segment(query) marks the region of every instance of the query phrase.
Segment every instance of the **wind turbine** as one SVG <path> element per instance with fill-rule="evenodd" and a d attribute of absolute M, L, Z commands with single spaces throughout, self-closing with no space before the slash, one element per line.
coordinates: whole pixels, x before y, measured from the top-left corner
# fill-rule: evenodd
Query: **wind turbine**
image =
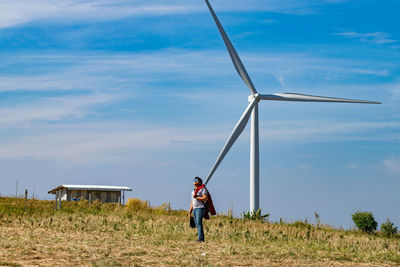
<path fill-rule="evenodd" d="M 248 98 L 248 105 L 235 127 L 224 146 L 206 179 L 205 184 L 209 182 L 212 176 L 230 149 L 244 129 L 251 115 L 251 131 L 250 154 L 250 211 L 257 211 L 259 208 L 259 130 L 258 107 L 259 100 L 289 101 L 304 102 L 326 102 L 349 103 L 380 104 L 380 102 L 360 100 L 339 98 L 316 96 L 292 93 L 265 94 L 259 94 L 255 88 L 242 62 L 233 46 L 208 0 L 205 1 L 208 7 L 222 37 L 230 56 L 234 66 L 241 78 L 250 90 L 251 94 Z"/>

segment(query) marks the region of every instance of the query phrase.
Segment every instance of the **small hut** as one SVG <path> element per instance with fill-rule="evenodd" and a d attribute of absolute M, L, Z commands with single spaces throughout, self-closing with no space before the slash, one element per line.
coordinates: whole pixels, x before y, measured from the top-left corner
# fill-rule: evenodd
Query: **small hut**
<path fill-rule="evenodd" d="M 53 189 L 48 192 L 50 194 L 55 194 L 56 201 L 68 201 L 89 200 L 90 202 L 95 200 L 99 200 L 104 203 L 114 203 L 125 204 L 125 191 L 132 191 L 132 189 L 128 187 L 124 186 L 117 186 L 95 185 L 61 185 Z"/>

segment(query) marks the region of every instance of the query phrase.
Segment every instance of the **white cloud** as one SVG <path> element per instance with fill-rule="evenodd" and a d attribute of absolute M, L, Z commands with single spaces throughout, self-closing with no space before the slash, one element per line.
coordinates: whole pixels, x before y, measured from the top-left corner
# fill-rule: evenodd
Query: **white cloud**
<path fill-rule="evenodd" d="M 110 20 L 130 16 L 140 16 L 145 15 L 156 16 L 170 14 L 186 14 L 196 12 L 208 12 L 204 1 L 196 1 L 178 0 L 174 1 L 156 0 L 149 1 L 141 0 L 117 0 L 113 1 L 103 0 L 66 0 L 62 1 L 50 0 L 20 0 L 16 1 L 12 0 L 4 0 L 0 2 L 0 28 L 5 28 L 33 21 L 46 19 L 53 20 L 76 21 L 99 20 Z M 323 1 L 315 0 L 300 1 L 294 0 L 247 0 L 245 4 L 241 1 L 237 0 L 222 0 L 218 1 L 214 1 L 216 11 L 241 11 L 245 10 L 278 12 L 287 13 L 297 13 L 302 14 L 315 12 L 315 9 L 324 4 L 332 3 L 332 0 Z"/>
<path fill-rule="evenodd" d="M 72 124 L 42 125 L 39 131 L 30 131 L 30 135 L 23 135 L 12 139 L 8 138 L 6 141 L 0 142 L 0 159 L 7 159 L 30 158 L 45 160 L 64 160 L 76 162 L 113 162 L 128 161 L 136 157 L 143 157 L 156 151 L 165 153 L 182 149 L 192 149 L 195 147 L 202 150 L 208 144 L 212 144 L 224 138 L 222 134 L 210 134 L 207 130 L 200 127 L 198 129 L 188 128 L 162 127 L 154 125 L 147 125 L 131 121 L 129 122 L 78 123 Z"/>
<path fill-rule="evenodd" d="M 377 44 L 385 44 L 397 42 L 397 40 L 391 39 L 389 34 L 384 32 L 363 33 L 358 33 L 353 31 L 351 32 L 336 33 L 335 35 L 343 36 L 345 37 L 357 39 L 363 42 L 369 42 Z"/>
<path fill-rule="evenodd" d="M 400 83 L 396 83 L 398 84 L 395 84 L 391 91 L 393 99 L 398 100 L 400 99 Z"/>
<path fill-rule="evenodd" d="M 345 166 L 348 168 L 354 170 L 359 169 L 359 164 L 355 163 L 350 163 Z"/>
<path fill-rule="evenodd" d="M 113 114 L 118 123 L 111 123 L 100 117 L 105 123 L 95 124 L 91 121 L 83 124 L 80 120 L 90 114 L 96 113 L 97 108 L 121 100 L 122 96 L 131 98 L 139 92 L 146 96 L 145 105 L 153 105 L 152 95 L 182 98 L 189 101 L 196 101 L 209 105 L 214 104 L 220 108 L 232 105 L 242 105 L 229 99 L 246 93 L 246 88 L 240 81 L 225 51 L 209 51 L 193 52 L 182 50 L 168 50 L 145 54 L 105 55 L 88 56 L 68 55 L 49 55 L 30 57 L 24 55 L 3 57 L 4 66 L 17 62 L 23 67 L 29 62 L 31 66 L 41 62 L 41 68 L 49 62 L 49 67 L 32 75 L 25 71 L 0 75 L 0 87 L 2 91 L 29 90 L 39 91 L 70 90 L 73 94 L 66 96 L 49 97 L 52 92 L 42 93 L 46 96 L 25 106 L 20 101 L 10 107 L 3 107 L 6 103 L 2 102 L 0 108 L 0 127 L 4 137 L 0 141 L 0 158 L 24 158 L 53 159 L 77 161 L 101 161 L 126 159 L 152 151 L 167 151 L 177 149 L 190 150 L 207 148 L 220 150 L 235 123 L 220 126 L 217 121 L 212 125 L 205 119 L 204 124 L 197 127 L 191 125 L 165 126 L 168 122 L 162 122 L 164 125 L 148 125 L 130 120 L 122 121 L 119 115 Z M 400 124 L 391 122 L 346 122 L 309 120 L 305 121 L 280 121 L 276 118 L 277 122 L 269 120 L 260 124 L 260 142 L 325 142 L 336 140 L 366 139 L 388 141 L 388 133 L 381 135 L 372 133 L 381 129 L 399 129 Z M 370 76 L 382 70 L 381 66 L 361 61 L 349 61 L 345 59 L 329 59 L 297 54 L 259 54 L 245 53 L 244 57 L 248 63 L 249 72 L 256 77 L 279 74 L 281 69 L 286 80 L 308 77 L 307 74 L 330 75 L 334 72 L 343 75 L 358 73 L 364 65 Z M 168 90 L 153 85 L 169 80 L 187 82 Z M 64 67 L 52 69 L 54 65 L 62 65 L 67 62 Z M 393 134 L 392 140 L 399 141 L 400 137 Z M 241 138 L 238 142 L 247 142 L 249 138 Z M 84 94 L 75 95 L 80 90 L 86 90 Z M 260 91 L 267 93 L 269 91 L 260 86 Z M 289 73 L 283 71 L 292 64 Z M 232 92 L 226 97 L 227 87 Z M 298 63 L 299 67 L 293 67 L 293 62 Z M 226 100 L 221 103 L 221 96 Z M 200 80 L 201 86 L 195 82 Z M 173 117 L 176 110 L 171 112 Z"/>
<path fill-rule="evenodd" d="M 265 123 L 261 122 L 260 127 L 260 139 L 270 142 L 291 142 L 298 143 L 321 142 L 342 141 L 365 140 L 396 141 L 400 141 L 400 135 L 395 136 L 378 134 L 374 134 L 374 131 L 385 129 L 400 129 L 400 123 L 396 122 L 347 122 L 329 121 L 325 120 L 321 121 L 310 120 L 306 121 L 266 121 Z M 366 135 L 361 134 L 366 133 Z"/>
<path fill-rule="evenodd" d="M 306 165 L 300 165 L 297 167 L 303 171 L 308 171 L 312 168 L 310 166 Z"/>
<path fill-rule="evenodd" d="M 186 13 L 194 11 L 194 8 L 188 5 L 166 4 L 156 4 L 163 1 L 154 1 L 150 4 L 143 1 L 107 1 L 103 0 L 93 1 L 67 0 L 65 1 L 43 0 L 32 1 L 28 0 L 10 1 L 0 1 L 0 28 L 5 28 L 20 24 L 26 23 L 32 21 L 42 19 L 74 21 L 101 20 L 110 20 L 123 17 L 137 15 L 160 15 Z"/>
<path fill-rule="evenodd" d="M 277 23 L 277 21 L 272 19 L 266 19 L 261 22 L 264 24 L 272 24 Z"/>
<path fill-rule="evenodd" d="M 175 154 L 179 151 L 196 151 L 206 150 L 219 152 L 232 129 L 232 125 L 222 125 L 174 126 L 164 126 L 133 121 L 119 121 L 115 122 L 106 121 L 99 123 L 89 122 L 51 124 L 36 123 L 35 127 L 22 131 L 18 131 L 16 136 L 6 138 L 0 141 L 0 159 L 12 159 L 31 158 L 43 160 L 64 160 L 78 162 L 116 162 L 127 161 L 143 157 L 157 157 L 158 153 L 165 154 L 171 153 Z M 365 133 L 371 134 L 373 130 L 392 128 L 400 128 L 400 124 L 366 122 L 357 124 L 332 122 L 328 123 L 304 121 L 306 122 L 271 122 L 266 131 L 264 123 L 260 125 L 262 129 L 260 136 L 261 142 L 286 143 L 291 142 L 297 144 L 315 142 L 328 142 L 340 140 L 347 140 L 351 134 L 361 135 Z M 237 142 L 248 142 L 248 130 Z M 388 165 L 395 166 L 397 165 L 388 161 Z"/>
<path fill-rule="evenodd" d="M 22 55 L 3 57 L 3 66 L 12 65 L 14 72 L 10 74 L 0 74 L 0 91 L 30 90 L 37 91 L 64 90 L 89 90 L 112 89 L 121 84 L 129 84 L 132 88 L 169 78 L 173 75 L 175 79 L 179 76 L 182 80 L 189 75 L 197 76 L 200 72 L 206 76 L 218 76 L 222 74 L 232 73 L 235 69 L 226 70 L 225 65 L 228 59 L 225 54 L 214 51 L 197 52 L 173 50 L 149 53 L 86 56 L 74 55 L 57 56 L 47 55 L 34 57 Z M 41 69 L 33 71 L 25 65 L 33 66 L 41 64 Z M 56 69 L 53 65 L 63 66 Z"/>
<path fill-rule="evenodd" d="M 398 157 L 392 157 L 387 159 L 383 161 L 383 163 L 385 170 L 392 174 L 397 175 L 395 176 L 400 176 L 400 156 Z"/>
<path fill-rule="evenodd" d="M 0 108 L 0 127 L 4 129 L 4 127 L 13 127 L 36 121 L 57 121 L 82 118 L 92 111 L 91 111 L 94 106 L 115 101 L 120 98 L 114 95 L 101 94 L 95 94 L 79 96 L 57 97 L 51 97 L 43 99 L 37 102 L 30 102 L 11 107 L 4 108 Z"/>
<path fill-rule="evenodd" d="M 21 55 L 3 57 L 3 63 L 4 69 L 9 65 L 16 71 L 11 74 L 3 73 L 0 77 L 0 91 L 30 90 L 37 91 L 72 90 L 109 90 L 114 89 L 147 87 L 157 82 L 162 82 L 167 80 L 200 82 L 209 81 L 221 83 L 225 86 L 241 86 L 242 84 L 232 78 L 239 79 L 225 51 L 203 51 L 197 52 L 182 50 L 167 50 L 150 53 L 84 56 L 76 55 L 62 55 L 58 56 L 46 55 L 36 57 Z M 258 78 L 275 77 L 277 83 L 273 87 L 279 86 L 289 90 L 293 85 L 300 86 L 298 80 L 312 82 L 314 88 L 320 80 L 326 86 L 325 80 L 337 80 L 354 75 L 364 75 L 380 77 L 389 75 L 394 67 L 384 63 L 368 62 L 361 60 L 351 60 L 344 58 L 333 59 L 293 53 L 268 54 L 242 53 L 242 57 L 253 80 L 257 82 Z M 34 74 L 25 66 L 34 66 L 40 63 L 41 71 L 35 70 Z M 54 65 L 62 66 L 54 69 Z M 227 78 L 221 81 L 222 76 Z M 214 86 L 220 88 L 221 84 Z"/>

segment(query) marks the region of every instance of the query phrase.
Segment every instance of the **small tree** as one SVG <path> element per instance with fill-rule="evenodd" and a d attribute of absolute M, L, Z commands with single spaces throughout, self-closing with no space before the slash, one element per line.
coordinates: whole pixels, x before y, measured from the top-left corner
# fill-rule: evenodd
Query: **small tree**
<path fill-rule="evenodd" d="M 364 232 L 369 233 L 373 233 L 377 228 L 377 223 L 374 218 L 371 212 L 362 211 L 358 211 L 353 214 L 352 213 L 352 217 L 353 221 L 358 229 Z"/>
<path fill-rule="evenodd" d="M 382 233 L 388 237 L 391 237 L 396 235 L 397 231 L 398 228 L 394 226 L 394 224 L 389 220 L 391 219 L 387 218 L 386 222 L 382 223 L 381 225 L 381 229 Z"/>

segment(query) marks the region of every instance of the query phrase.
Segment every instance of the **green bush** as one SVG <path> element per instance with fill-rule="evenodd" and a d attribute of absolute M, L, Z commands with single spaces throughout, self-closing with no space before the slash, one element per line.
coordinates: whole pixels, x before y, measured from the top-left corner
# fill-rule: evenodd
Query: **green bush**
<path fill-rule="evenodd" d="M 381 229 L 382 233 L 388 237 L 392 237 L 396 235 L 398 228 L 394 226 L 394 224 L 387 218 L 386 222 L 382 223 L 381 225 Z"/>
<path fill-rule="evenodd" d="M 261 213 L 261 209 L 258 209 L 256 212 L 255 210 L 251 211 L 243 212 L 242 215 L 243 219 L 254 220 L 260 220 L 264 221 L 269 219 L 267 218 L 271 215 L 270 214 L 266 214 L 262 215 Z"/>
<path fill-rule="evenodd" d="M 364 232 L 369 233 L 373 233 L 377 228 L 377 223 L 374 218 L 371 212 L 361 211 L 359 211 L 352 214 L 352 217 L 353 221 L 358 229 Z"/>

